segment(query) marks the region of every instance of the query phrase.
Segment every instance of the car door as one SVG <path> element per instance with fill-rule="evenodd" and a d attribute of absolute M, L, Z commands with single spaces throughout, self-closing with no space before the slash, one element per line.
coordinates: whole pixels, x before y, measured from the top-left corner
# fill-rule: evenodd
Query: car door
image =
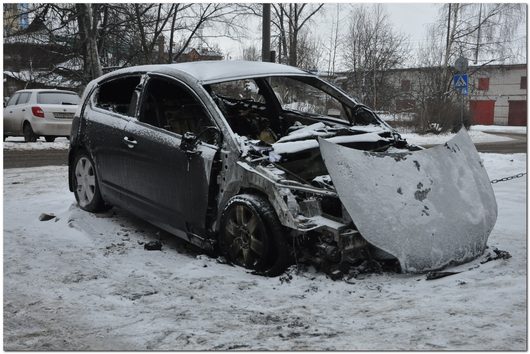
<path fill-rule="evenodd" d="M 28 103 L 30 100 L 31 95 L 36 94 L 33 92 L 21 92 L 16 104 L 12 109 L 13 113 L 11 121 L 11 125 L 13 133 L 18 135 L 19 134 L 23 134 L 23 124 L 25 120 L 31 116 L 31 109 Z"/>
<path fill-rule="evenodd" d="M 18 99 L 20 95 L 20 93 L 15 93 L 9 100 L 6 105 L 6 106 L 3 111 L 4 134 L 5 135 L 7 135 L 7 133 L 15 134 L 15 126 L 14 121 L 16 104 Z"/>
<path fill-rule="evenodd" d="M 128 178 L 124 159 L 122 157 L 122 150 L 124 146 L 124 130 L 129 120 L 135 115 L 134 110 L 130 108 L 135 91 L 141 80 L 141 75 L 131 75 L 112 79 L 102 83 L 93 92 L 84 114 L 86 123 L 83 136 L 86 145 L 94 160 L 99 181 L 101 192 L 105 200 L 114 205 L 122 205 L 125 192 L 125 185 Z"/>
<path fill-rule="evenodd" d="M 214 124 L 199 100 L 192 90 L 176 80 L 156 76 L 152 76 L 144 87 L 141 104 L 138 113 L 138 119 L 129 121 L 125 129 L 124 139 L 129 142 L 123 154 L 128 175 L 125 185 L 127 189 L 127 204 L 129 208 L 156 224 L 171 231 L 176 229 L 199 235 L 204 234 L 211 169 L 218 147 L 204 142 L 197 146 L 196 152 L 191 154 L 181 148 L 182 135 L 187 132 L 198 134 L 205 128 Z"/>

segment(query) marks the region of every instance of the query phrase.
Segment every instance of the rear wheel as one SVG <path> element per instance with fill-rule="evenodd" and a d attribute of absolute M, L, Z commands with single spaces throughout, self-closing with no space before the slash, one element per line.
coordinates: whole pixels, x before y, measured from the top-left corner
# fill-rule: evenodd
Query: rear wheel
<path fill-rule="evenodd" d="M 25 122 L 23 128 L 23 133 L 25 142 L 36 142 L 37 138 L 37 136 L 34 132 L 29 122 Z"/>
<path fill-rule="evenodd" d="M 83 151 L 76 156 L 74 164 L 74 195 L 80 207 L 84 210 L 91 212 L 98 212 L 107 210 L 108 208 L 103 199 L 100 193 L 99 186 L 97 181 L 96 168 L 90 156 Z"/>
<path fill-rule="evenodd" d="M 222 215 L 219 243 L 221 253 L 231 262 L 256 271 L 268 276 L 275 276 L 280 274 L 284 271 L 288 264 L 289 251 L 285 239 L 284 229 L 280 223 L 274 210 L 268 201 L 259 195 L 243 194 L 234 197 L 230 200 Z"/>
<path fill-rule="evenodd" d="M 47 142 L 54 142 L 56 138 L 55 136 L 45 136 L 46 143 Z"/>

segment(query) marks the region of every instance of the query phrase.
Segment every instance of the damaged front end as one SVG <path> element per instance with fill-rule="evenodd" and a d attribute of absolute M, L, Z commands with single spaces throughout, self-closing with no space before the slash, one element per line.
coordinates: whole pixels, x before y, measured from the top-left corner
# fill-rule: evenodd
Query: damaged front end
<path fill-rule="evenodd" d="M 225 167 L 220 174 L 220 209 L 232 196 L 242 193 L 259 193 L 267 197 L 275 211 L 281 224 L 289 230 L 288 237 L 297 261 L 307 260 L 329 273 L 376 260 L 398 267 L 402 272 L 425 272 L 472 260 L 484 252 L 488 236 L 496 221 L 497 209 L 494 194 L 475 147 L 464 129 L 444 145 L 426 150 L 409 144 L 368 108 L 348 98 L 341 92 L 313 78 L 289 78 L 289 85 L 281 86 L 275 78 L 255 79 L 253 86 L 249 81 L 207 86 L 207 90 L 234 133 L 234 139 L 241 153 L 238 158 L 226 153 Z M 311 85 L 311 90 L 302 91 L 303 84 Z M 231 170 L 228 159 L 237 167 Z M 243 87 L 239 94 L 234 93 L 238 87 Z"/>
<path fill-rule="evenodd" d="M 296 262 L 307 262 L 328 273 L 333 273 L 372 259 L 394 262 L 396 258 L 371 244 L 362 236 L 343 203 L 325 164 L 316 137 L 323 136 L 348 148 L 369 151 L 399 151 L 406 146 L 406 142 L 397 138 L 387 130 L 371 126 L 352 128 L 345 133 L 344 129 L 322 124 L 318 124 L 311 126 L 296 126 L 291 134 L 271 145 L 259 140 L 251 140 L 241 137 L 239 139 L 245 157 L 237 163 L 244 171 L 239 178 L 241 190 L 258 190 L 266 194 L 277 213 L 281 223 L 290 230 L 291 243 Z M 408 146 L 412 151 L 419 148 Z"/>
<path fill-rule="evenodd" d="M 463 128 L 451 141 L 437 147 L 423 150 L 409 144 L 384 131 L 356 132 L 349 135 L 320 135 L 319 139 L 285 140 L 268 146 L 259 141 L 242 140 L 247 152 L 246 161 L 238 163 L 246 171 L 242 186 L 264 190 L 277 211 L 282 224 L 292 230 L 291 235 L 297 261 L 307 260 L 330 273 L 367 260 L 398 261 L 401 271 L 414 273 L 440 269 L 448 265 L 464 263 L 484 253 L 487 240 L 496 220 L 497 210 L 495 198 L 486 172 L 471 140 Z"/>

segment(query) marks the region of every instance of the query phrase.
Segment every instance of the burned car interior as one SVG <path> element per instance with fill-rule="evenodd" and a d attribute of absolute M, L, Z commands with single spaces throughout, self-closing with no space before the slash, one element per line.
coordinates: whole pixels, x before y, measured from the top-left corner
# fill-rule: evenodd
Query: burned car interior
<path fill-rule="evenodd" d="M 362 105 L 350 106 L 340 102 L 329 93 L 311 84 L 318 85 L 318 81 L 303 77 L 268 77 L 254 79 L 238 80 L 207 85 L 206 89 L 222 112 L 233 131 L 247 142 L 249 146 L 248 153 L 256 159 L 272 153 L 277 157 L 268 160 L 284 170 L 292 177 L 306 183 L 311 183 L 318 187 L 330 188 L 331 183 L 324 184 L 320 182 L 327 172 L 318 149 L 317 137 L 327 138 L 353 135 L 367 133 L 364 129 L 356 130 L 349 123 L 354 122 L 355 126 L 364 127 L 380 125 L 373 113 Z M 389 131 L 379 131 L 380 138 L 373 141 L 351 142 L 345 141 L 340 144 L 354 148 L 373 151 L 383 151 L 389 148 L 393 139 Z M 313 140 L 314 146 L 310 149 L 305 142 Z"/>

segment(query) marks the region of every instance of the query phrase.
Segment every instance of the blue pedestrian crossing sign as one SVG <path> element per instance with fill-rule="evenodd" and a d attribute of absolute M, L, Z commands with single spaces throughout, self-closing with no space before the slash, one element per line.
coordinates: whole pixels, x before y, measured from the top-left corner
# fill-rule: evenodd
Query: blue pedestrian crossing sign
<path fill-rule="evenodd" d="M 455 89 L 455 90 L 459 91 L 462 95 L 468 95 L 468 75 L 466 74 L 457 74 L 453 76 L 453 85 Z"/>

